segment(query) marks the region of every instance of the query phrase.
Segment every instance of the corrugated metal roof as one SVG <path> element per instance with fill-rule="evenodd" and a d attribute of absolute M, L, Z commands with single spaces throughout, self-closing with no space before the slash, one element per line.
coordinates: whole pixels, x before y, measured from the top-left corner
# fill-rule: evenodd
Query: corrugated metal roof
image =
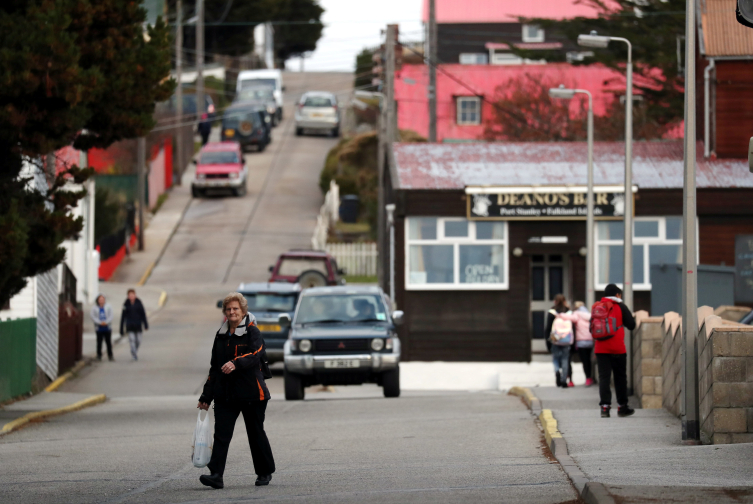
<path fill-rule="evenodd" d="M 474 143 L 456 144 L 394 143 L 394 155 L 399 189 L 461 189 L 471 185 L 541 185 L 586 184 L 587 143 L 583 142 L 555 142 L 549 143 L 522 142 L 518 143 Z M 683 148 L 681 140 L 655 142 L 635 142 L 633 148 L 633 182 L 641 189 L 683 188 Z M 697 188 L 753 188 L 753 176 L 748 169 L 747 160 L 730 159 L 704 160 L 702 142 L 697 145 Z M 621 184 L 624 178 L 624 142 L 597 142 L 594 146 L 594 183 L 598 185 Z"/>
<path fill-rule="evenodd" d="M 437 23 L 485 23 L 518 22 L 518 17 L 556 19 L 567 19 L 579 16 L 591 18 L 598 18 L 598 12 L 589 3 L 570 0 L 541 0 L 531 1 L 509 0 L 468 0 L 464 1 L 452 0 L 435 0 L 435 15 Z M 428 22 L 428 0 L 423 1 L 422 17 L 424 22 Z M 607 6 L 611 3 L 607 0 Z"/>
<path fill-rule="evenodd" d="M 701 17 L 704 47 L 706 56 L 753 56 L 753 30 L 738 23 L 735 16 L 736 0 L 702 0 Z"/>

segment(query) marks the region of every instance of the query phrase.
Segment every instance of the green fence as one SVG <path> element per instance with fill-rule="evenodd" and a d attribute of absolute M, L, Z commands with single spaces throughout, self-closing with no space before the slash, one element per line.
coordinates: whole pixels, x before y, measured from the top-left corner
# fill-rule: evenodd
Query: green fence
<path fill-rule="evenodd" d="M 137 175 L 96 175 L 94 179 L 97 187 L 103 187 L 108 189 L 112 192 L 123 196 L 126 202 L 134 202 L 137 200 L 138 188 L 138 182 Z"/>
<path fill-rule="evenodd" d="M 33 379 L 36 373 L 36 318 L 30 318 L 5 321 L 0 321 L 0 402 L 22 395 L 31 391 Z"/>

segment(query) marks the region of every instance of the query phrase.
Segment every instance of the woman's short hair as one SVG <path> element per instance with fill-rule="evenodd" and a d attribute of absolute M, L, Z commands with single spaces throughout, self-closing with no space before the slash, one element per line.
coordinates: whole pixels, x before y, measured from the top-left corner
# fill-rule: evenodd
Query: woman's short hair
<path fill-rule="evenodd" d="M 562 294 L 557 294 L 554 298 L 554 306 L 557 307 L 562 307 L 567 308 L 567 304 L 565 296 Z"/>
<path fill-rule="evenodd" d="M 235 292 L 227 294 L 223 300 L 222 311 L 223 309 L 223 314 L 230 302 L 235 301 L 239 303 L 243 315 L 246 315 L 248 311 L 248 304 L 246 298 L 242 294 Z"/>

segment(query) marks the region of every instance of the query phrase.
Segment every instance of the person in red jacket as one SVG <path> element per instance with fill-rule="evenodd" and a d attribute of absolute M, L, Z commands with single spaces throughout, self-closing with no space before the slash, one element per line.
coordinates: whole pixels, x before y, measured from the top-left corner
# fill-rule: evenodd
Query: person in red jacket
<path fill-rule="evenodd" d="M 606 418 L 610 417 L 612 394 L 610 386 L 610 377 L 614 376 L 615 391 L 618 404 L 618 417 L 624 417 L 632 415 L 635 411 L 628 406 L 627 379 L 627 359 L 625 341 L 625 329 L 631 330 L 635 329 L 636 324 L 632 313 L 622 301 L 622 290 L 614 284 L 608 284 L 604 291 L 604 296 L 600 302 L 609 302 L 613 303 L 609 316 L 617 319 L 616 325 L 617 329 L 613 336 L 602 340 L 595 338 L 595 345 L 594 349 L 598 365 L 601 417 Z"/>

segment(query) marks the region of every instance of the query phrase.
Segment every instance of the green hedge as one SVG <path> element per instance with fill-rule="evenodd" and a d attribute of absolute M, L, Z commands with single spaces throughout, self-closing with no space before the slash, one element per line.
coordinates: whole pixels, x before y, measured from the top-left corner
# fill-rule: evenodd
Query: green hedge
<path fill-rule="evenodd" d="M 36 318 L 30 318 L 5 321 L 0 321 L 0 402 L 28 393 L 32 388 L 32 381 L 36 373 Z"/>

